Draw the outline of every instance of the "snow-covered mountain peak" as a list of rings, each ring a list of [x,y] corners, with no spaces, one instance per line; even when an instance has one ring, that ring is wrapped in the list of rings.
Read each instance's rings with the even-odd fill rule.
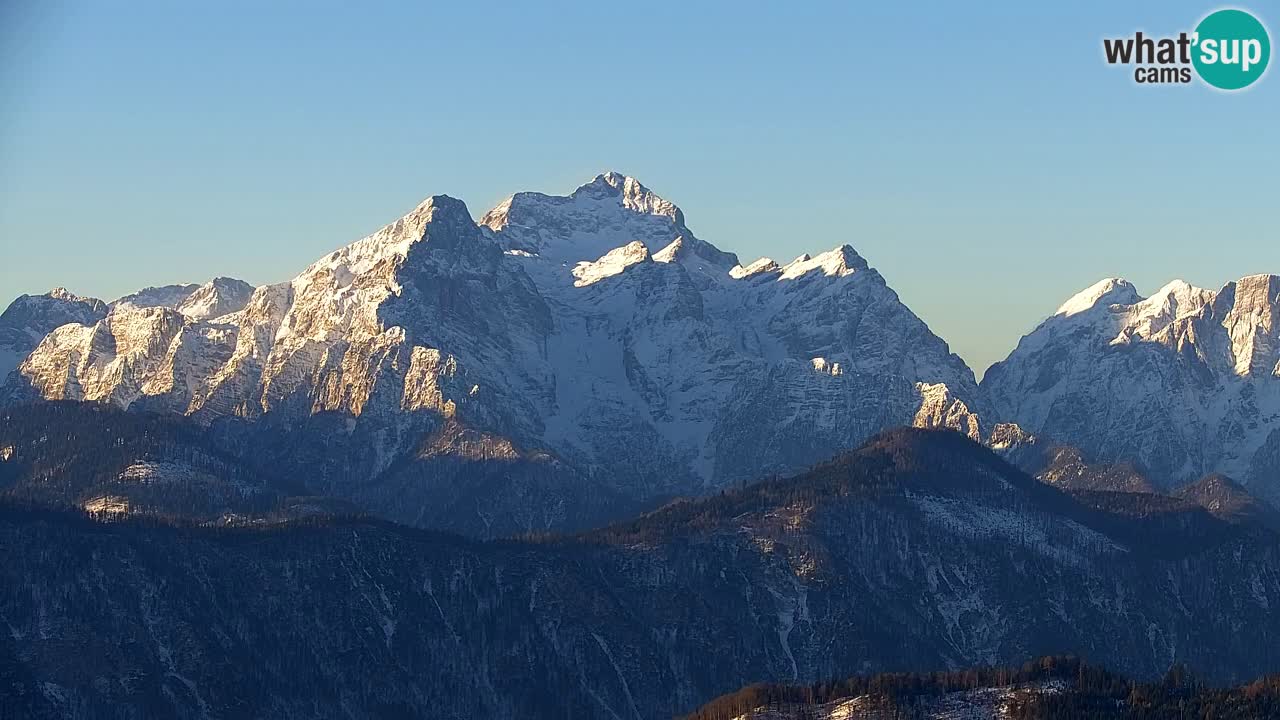
[[[304,335],[322,337],[337,327],[347,327],[356,317],[363,318],[357,323],[370,330],[377,326],[376,308],[387,297],[400,291],[396,274],[416,244],[431,244],[431,249],[448,250],[476,240],[480,233],[464,203],[460,200],[444,195],[431,195],[404,216],[374,233],[335,251],[315,262],[291,281],[299,305],[311,308],[307,313],[299,315],[296,310],[286,317],[280,332],[290,335],[304,326],[312,327]]]
[[[1147,297],[1143,297],[1130,282],[1118,278],[1107,278],[1074,295],[1064,303],[1046,325],[1071,329],[1087,326],[1110,339],[1112,343],[1126,343],[1136,339],[1153,339],[1172,326],[1180,319],[1195,315],[1215,300],[1216,293],[1193,285],[1181,279],[1171,281]],[[1089,312],[1100,309],[1106,312]]]
[[[505,250],[533,254],[569,268],[580,262],[593,262],[614,249],[638,240],[656,253],[654,259],[670,262],[695,256],[726,272],[737,263],[736,257],[698,239],[685,224],[684,216],[678,207],[650,190],[634,178],[614,172],[606,172],[578,188],[568,196],[556,196],[533,192],[516,193],[482,216],[480,223]]]
[[[437,221],[467,235],[474,234],[474,223],[463,201],[444,195],[431,195],[398,220],[385,226],[376,232],[334,252],[312,265],[304,275],[313,270],[327,269],[334,270],[342,269],[357,275],[365,273],[382,264],[402,259],[407,256],[410,247],[423,239],[429,225]],[[459,232],[449,233],[438,233],[441,238],[456,237]]]
[[[577,198],[588,198],[600,200],[616,199],[625,208],[638,213],[668,217],[678,225],[684,225],[684,217],[680,208],[650,190],[635,178],[613,171],[608,171],[597,176],[591,181],[577,188],[570,197]]]
[[[150,286],[119,298],[111,303],[112,308],[127,305],[139,308],[160,307],[174,309],[201,286],[197,284],[174,284],[161,286]]]
[[[42,336],[56,327],[68,323],[91,324],[107,313],[107,305],[99,299],[80,296],[64,288],[58,287],[43,295],[22,295],[0,314],[0,327],[28,331]]]
[[[78,295],[70,291],[64,287],[59,286],[51,289],[45,296],[52,299],[70,302],[82,302],[86,300],[99,303],[102,302],[92,298],[86,298]]]
[[[842,277],[868,268],[868,263],[850,246],[845,244],[811,258],[806,254],[784,267],[780,279],[786,280],[798,278],[819,269],[823,275],[830,277]]]
[[[201,286],[179,304],[176,309],[184,315],[195,320],[203,320],[216,318],[240,311],[247,305],[254,291],[254,287],[244,281],[232,278],[218,277]]]
[[[1218,471],[1237,478],[1257,492],[1280,498],[1280,486],[1273,485],[1280,449],[1280,277],[1253,274],[1213,292],[1176,279],[1144,299],[1127,283],[1114,279],[1104,281],[1070,299],[1058,313],[1024,338],[1006,360],[991,366],[982,383],[985,397],[1000,415],[1049,440],[1075,446],[1101,461],[1133,461],[1156,485],[1167,488]]]
[[[38,344],[43,337],[64,324],[91,325],[106,315],[109,307],[99,299],[79,296],[59,286],[44,295],[23,295],[16,299],[0,315],[0,383]]]
[[[609,170],[597,175],[591,180],[579,186],[571,193],[570,197],[620,198],[628,183],[644,187],[637,180],[617,171]]]
[[[1054,316],[1068,317],[1082,313],[1097,307],[1107,307],[1111,305],[1132,305],[1142,299],[1135,287],[1125,279],[1112,277],[1104,279],[1077,293],[1059,307]]]
[[[1193,286],[1185,281],[1179,279],[1166,284],[1149,297],[1134,303],[1129,308],[1130,316],[1125,324],[1145,337],[1152,336],[1174,321],[1200,312],[1203,307],[1215,299],[1215,292]]]
[[[1201,297],[1206,296],[1213,297],[1213,292],[1194,286],[1182,279],[1176,279],[1163,286],[1150,296],[1136,304],[1163,310],[1178,305],[1194,304]]]
[[[499,251],[492,243],[486,242],[463,201],[444,195],[432,195],[402,218],[314,263],[292,281],[292,306],[280,321],[276,340],[331,342],[352,335],[361,338],[376,336],[392,330],[382,315],[382,304],[392,297],[401,295],[405,278],[413,279],[423,273],[465,273],[475,265],[488,265]]]
[[[177,311],[194,320],[211,319],[237,312],[247,304],[255,288],[244,281],[227,277],[218,277],[204,284],[177,284],[146,288],[122,297],[111,303],[111,309],[130,307],[142,309],[149,308],[162,308]]]

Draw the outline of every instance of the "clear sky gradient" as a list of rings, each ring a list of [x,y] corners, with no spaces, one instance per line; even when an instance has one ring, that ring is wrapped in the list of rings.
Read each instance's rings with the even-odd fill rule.
[[[848,242],[879,269],[908,305],[980,373],[1072,293],[1105,276],[1125,276],[1147,293],[1176,277],[1210,288],[1252,272],[1280,272],[1280,76],[1274,68],[1252,89],[1232,96],[1196,86],[1144,87],[1133,85],[1130,70],[1103,63],[1101,38],[1188,30],[1216,4],[1177,2],[804,3],[592,2],[577,3],[87,2],[0,0],[0,300],[61,285],[108,300],[144,285],[234,276],[259,284],[289,279],[314,259],[398,217],[430,193],[463,198],[476,217],[515,190],[564,193],[606,168],[632,174],[681,207],[697,235],[749,260],[764,254],[783,260]],[[1277,34],[1268,2],[1250,8]]]

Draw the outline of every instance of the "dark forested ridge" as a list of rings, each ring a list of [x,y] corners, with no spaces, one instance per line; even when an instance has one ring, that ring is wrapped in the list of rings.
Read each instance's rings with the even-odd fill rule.
[[[113,407],[89,403],[43,403],[0,410],[0,496],[29,504],[78,507],[105,515],[128,514],[200,521],[277,519],[315,513],[351,514],[355,507],[339,499],[313,496],[303,478],[269,462],[249,463],[206,429],[184,419],[143,412],[125,412]]]
[[[0,523],[0,697],[20,717],[332,717],[655,718],[687,713],[716,696],[759,681],[806,682],[875,670],[922,671],[1016,662],[1046,654],[1075,652],[1138,678],[1158,679],[1176,662],[1196,668],[1213,682],[1240,682],[1273,670],[1280,633],[1280,547],[1270,531],[1217,518],[1189,502],[1107,497],[1086,501],[1038,482],[957,433],[900,429],[882,434],[860,449],[795,477],[771,479],[706,499],[675,502],[635,520],[575,535],[484,542],[331,511],[232,523],[156,513],[105,522],[80,510],[44,510],[33,493],[9,493]],[[145,428],[141,434],[163,451],[200,445],[200,438]],[[19,450],[18,488],[57,458]],[[97,463],[115,462],[108,442]]]
[[[581,534],[584,539],[615,542],[654,542],[723,525],[744,514],[765,513],[784,507],[809,506],[836,498],[882,499],[903,494],[956,493],[975,499],[1011,504],[1020,510],[1057,515],[1124,542],[1128,552],[1178,557],[1242,538],[1254,538],[1265,544],[1274,539],[1268,523],[1253,522],[1254,516],[1219,517],[1192,500],[1145,492],[1139,493],[1061,489],[1038,482],[987,449],[956,432],[900,428],[878,434],[861,447],[794,477],[768,479],[737,490],[695,500],[681,500],[639,518]]]
[[[377,433],[334,413],[321,413],[296,421],[218,419],[205,426],[185,417],[95,403],[44,402],[0,408],[0,496],[59,506],[76,506],[107,515],[136,514],[236,523],[270,521],[320,513],[348,514],[362,510],[399,523],[483,537],[498,537],[553,528],[572,530],[603,525],[654,506],[625,501],[606,489],[587,485],[553,458],[536,452],[512,456],[501,440],[447,421],[438,427],[414,427],[422,436],[419,450],[376,472],[367,461]],[[404,498],[429,486],[433,503],[405,503]],[[553,518],[538,516],[531,507],[558,506],[560,514]],[[560,494],[560,502],[549,497],[530,498],[535,479],[539,492]]]
[[[1160,522],[1131,528],[1128,518],[1139,515],[1181,525],[1176,540],[1213,541],[1228,526],[1280,530],[1280,515],[1227,478],[1210,477],[1170,497],[1145,490],[1118,492],[1107,483],[1077,484],[1035,480],[957,433],[931,433],[926,443],[910,432],[885,431],[859,448],[792,477],[776,477],[695,501],[684,499],[634,521],[621,521],[646,509],[601,490],[579,487],[554,458],[532,452],[506,459],[493,437],[449,423],[424,436],[421,451],[367,477],[365,467],[348,463],[369,440],[359,429],[348,434],[343,419],[322,414],[309,418],[305,429],[265,422],[247,424],[228,417],[205,427],[189,419],[92,403],[48,402],[0,409],[0,497],[53,506],[75,506],[107,515],[136,514],[211,522],[273,522],[307,515],[367,513],[400,523],[482,537],[546,534],[554,526],[562,533],[609,525],[597,538],[655,532],[664,524],[694,529],[706,521],[721,522],[745,508],[808,501],[827,495],[894,493],[912,484],[944,489],[974,474],[952,474],[949,464],[959,457],[1016,486],[1026,499],[1050,509],[1079,514],[1080,506],[1100,510],[1113,533],[1158,531]],[[531,473],[564,491],[561,519],[549,523],[520,511],[528,487],[506,484]],[[400,501],[422,483],[435,483],[437,502],[418,508]],[[1044,450],[1033,445],[1009,452],[1007,460],[1035,469]],[[468,448],[462,455],[496,453],[495,457],[447,460],[432,453],[440,443]],[[1164,543],[1134,538],[1137,547],[1164,550]],[[480,499],[504,494],[500,511]],[[1053,447],[1054,456],[1075,454]]]
[[[1071,656],[1041,658],[1017,667],[999,668],[986,667],[926,673],[880,673],[803,685],[759,683],[719,697],[687,716],[684,720],[821,720],[836,717],[836,707],[844,705],[843,720],[910,720],[942,717],[939,706],[964,709],[963,717],[1015,720],[1154,720],[1168,718],[1211,718],[1215,720],[1251,720],[1280,717],[1280,675],[1269,675],[1242,686],[1216,687],[1200,683],[1187,668],[1175,664],[1159,681],[1135,681]]]

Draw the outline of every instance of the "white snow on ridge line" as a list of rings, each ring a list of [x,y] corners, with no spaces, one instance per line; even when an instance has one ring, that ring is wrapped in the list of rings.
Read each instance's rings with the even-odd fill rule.
[[[1072,316],[1091,309],[1099,304],[1104,300],[1108,300],[1108,304],[1119,304],[1130,305],[1142,299],[1133,285],[1125,279],[1113,277],[1104,279],[1085,289],[1070,298],[1057,309],[1055,316]]]
[[[769,257],[763,257],[745,266],[739,265],[729,271],[730,278],[739,279],[765,273],[781,272],[782,267]]]
[[[784,267],[779,279],[784,280],[796,279],[816,270],[821,270],[824,275],[830,277],[843,277],[868,268],[867,262],[848,245],[842,245],[811,258],[805,255]]]
[[[747,266],[737,265],[727,272],[729,279],[739,280],[776,272],[778,280],[794,280],[818,270],[826,277],[843,277],[868,268],[867,263],[849,245],[842,245],[815,256],[802,255],[787,266],[780,266],[770,258],[761,258]],[[671,262],[673,253],[681,243],[677,240],[657,254],[649,255],[648,249],[638,240],[609,251],[595,261],[580,261],[574,268],[575,286],[581,287],[620,273],[633,265],[649,260],[666,263]],[[509,249],[506,254],[524,257],[537,257],[529,252]]]
[[[1149,297],[1133,304],[1131,311],[1140,316],[1165,315],[1173,319],[1197,311],[1216,294],[1211,291],[1194,286],[1181,279],[1177,279],[1166,284]]]
[[[575,279],[574,286],[579,287],[590,285],[605,278],[620,274],[630,266],[651,260],[648,248],[639,241],[634,241],[626,245],[612,250],[593,262],[580,262],[573,268],[572,273]]]

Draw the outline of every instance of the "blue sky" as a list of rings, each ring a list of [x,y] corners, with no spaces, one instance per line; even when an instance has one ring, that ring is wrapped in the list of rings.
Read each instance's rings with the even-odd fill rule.
[[[257,283],[286,280],[318,256],[380,227],[434,192],[463,198],[476,216],[515,190],[566,192],[606,168],[629,173],[681,206],[697,235],[749,260],[763,254],[783,259],[848,242],[870,261],[918,314],[978,371],[1007,354],[1017,339],[1071,294],[1104,276],[1123,276],[1148,293],[1176,276],[1209,288],[1250,273],[1280,272],[1280,142],[1280,78],[1272,70],[1255,88],[1229,96],[1200,86],[1142,87],[1102,60],[1101,38],[1189,30],[1214,4],[1176,2],[990,3],[601,3],[57,2],[0,2],[0,292],[6,298],[59,285],[109,299],[141,286],[232,275]],[[1275,31],[1277,21],[1260,2],[1251,8]]]

